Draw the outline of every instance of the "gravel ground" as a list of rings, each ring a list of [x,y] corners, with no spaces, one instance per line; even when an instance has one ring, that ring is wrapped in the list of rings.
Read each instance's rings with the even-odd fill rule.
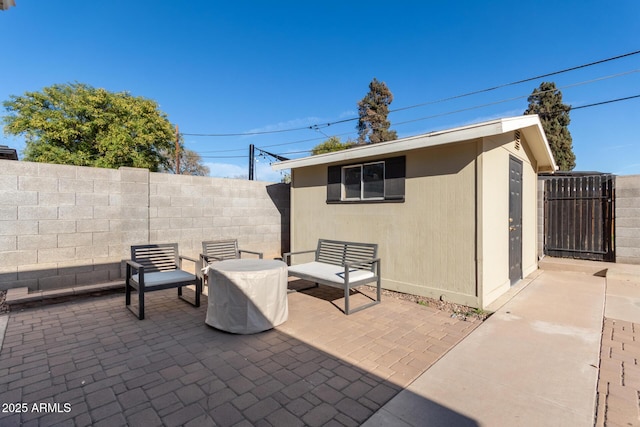
[[[7,304],[5,303],[6,291],[0,291],[0,314],[6,313],[9,312],[9,308]]]
[[[486,320],[491,314],[490,312],[462,305],[421,296],[417,296],[383,289],[381,294],[386,297],[391,297],[414,302],[418,304],[437,309],[451,314],[451,318],[458,318],[463,320],[472,319],[478,319],[482,321]],[[368,287],[370,291],[375,292],[375,287]]]

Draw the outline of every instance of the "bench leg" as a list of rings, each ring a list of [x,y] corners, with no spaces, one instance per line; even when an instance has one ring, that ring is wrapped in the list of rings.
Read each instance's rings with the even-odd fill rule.
[[[375,300],[367,295],[360,293],[371,300],[371,302],[359,306],[353,309],[350,308],[349,298],[350,292],[350,288],[348,284],[345,284],[345,302],[344,311],[345,315],[348,315],[378,304],[381,302],[381,279],[379,275],[376,282],[376,298]]]
[[[132,287],[131,287],[128,279],[127,278],[125,285],[125,305],[128,306],[131,304],[131,291]]]
[[[346,284],[344,288],[345,292],[345,314],[348,315],[350,314],[349,299],[349,295],[350,293],[348,284]]]
[[[196,281],[196,291],[195,300],[196,304],[195,305],[196,307],[200,307],[201,301],[201,295],[203,291],[203,278],[197,278]]]
[[[183,294],[182,286],[178,287],[178,297],[183,300],[187,302],[195,307],[200,307],[201,303],[201,295],[203,291],[202,280],[201,278],[197,277],[195,282],[195,286],[194,297],[192,298],[189,296]]]
[[[143,320],[144,318],[144,308],[145,310],[144,303],[144,290],[143,292],[141,285],[138,290],[138,308],[139,308],[138,312],[138,316],[139,320]]]
[[[139,320],[144,320],[144,293],[140,287],[137,289],[138,299],[138,310],[137,314],[131,306],[131,294],[135,287],[131,285],[128,278],[125,283],[125,307],[135,315],[137,316]]]

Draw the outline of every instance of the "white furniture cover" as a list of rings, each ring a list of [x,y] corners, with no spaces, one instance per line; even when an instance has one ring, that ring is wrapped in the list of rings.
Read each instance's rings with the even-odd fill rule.
[[[204,270],[208,276],[208,308],[205,322],[209,325],[225,331],[241,334],[251,334],[267,330],[279,325],[286,321],[288,317],[287,282],[287,266],[284,262],[276,260],[254,259],[233,259],[212,263]]]

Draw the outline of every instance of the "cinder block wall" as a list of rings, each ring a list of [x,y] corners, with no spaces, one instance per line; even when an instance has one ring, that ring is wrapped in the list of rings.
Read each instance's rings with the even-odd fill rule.
[[[198,256],[201,251],[203,240],[213,240],[229,238],[238,238],[239,248],[263,252],[265,258],[280,257],[283,251],[287,251],[289,246],[289,184],[270,184],[265,182],[151,173],[149,179],[149,221],[148,238],[150,242],[178,242],[182,252],[186,255]]]
[[[615,226],[616,262],[634,264],[640,264],[640,175],[616,176]]]
[[[122,168],[118,170],[0,160],[0,289],[28,287],[32,290],[64,288],[120,280],[123,276],[122,260],[128,258],[130,245],[163,242],[179,242],[181,254],[193,256],[199,254],[202,240],[222,238],[238,238],[241,247],[262,251],[270,258],[276,257],[289,248],[289,186],[283,184],[151,173],[146,169]]]

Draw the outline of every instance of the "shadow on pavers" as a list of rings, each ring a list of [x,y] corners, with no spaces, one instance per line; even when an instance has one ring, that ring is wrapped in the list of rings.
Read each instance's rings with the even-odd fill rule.
[[[254,425],[264,419],[273,425],[322,425],[332,422],[359,425],[371,417],[404,388],[369,371],[277,329],[251,335],[235,335],[219,331],[203,323],[208,305],[206,296],[200,309],[176,300],[174,293],[169,290],[149,294],[147,319],[140,321],[125,308],[122,295],[106,295],[99,298],[81,298],[64,303],[37,307],[10,313],[3,347],[0,351],[0,368],[8,374],[0,377],[0,401],[56,402],[70,405],[70,412],[48,413],[0,413],[0,425],[19,425],[27,422],[51,425],[91,420],[112,425],[127,425],[139,423],[183,425],[189,423],[232,425],[243,422]],[[433,409],[435,419],[442,419],[442,425],[478,425],[473,420],[415,394],[416,401]]]

